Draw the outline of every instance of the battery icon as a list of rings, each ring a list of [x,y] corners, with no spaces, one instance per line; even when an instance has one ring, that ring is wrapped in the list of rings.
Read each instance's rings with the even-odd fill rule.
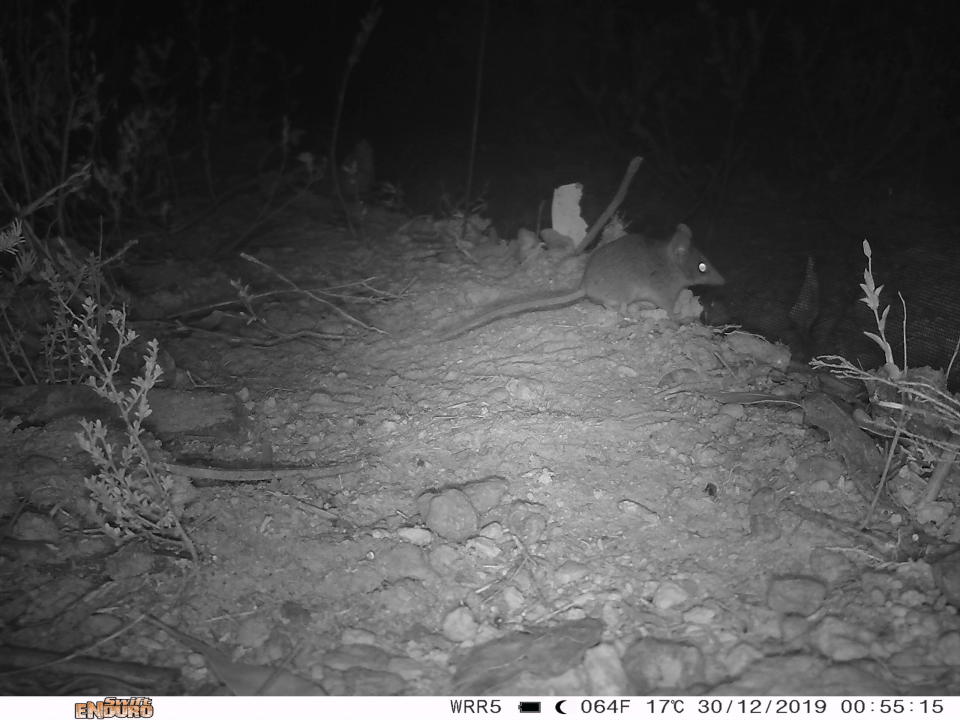
[[[519,706],[519,713],[541,713],[541,701],[520,701]]]

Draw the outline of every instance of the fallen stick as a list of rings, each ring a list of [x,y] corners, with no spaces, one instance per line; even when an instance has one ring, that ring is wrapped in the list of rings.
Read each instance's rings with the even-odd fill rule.
[[[359,471],[363,466],[363,461],[354,461],[333,466],[319,467],[295,467],[252,469],[232,469],[201,467],[176,463],[162,462],[157,463],[159,468],[174,474],[196,479],[218,481],[232,483],[252,483],[296,477],[307,479],[315,479],[326,478]]]
[[[581,252],[589,246],[607,223],[612,217],[624,200],[629,187],[643,160],[640,155],[632,159],[614,197],[600,216],[589,229],[582,242],[574,249],[577,254]]]

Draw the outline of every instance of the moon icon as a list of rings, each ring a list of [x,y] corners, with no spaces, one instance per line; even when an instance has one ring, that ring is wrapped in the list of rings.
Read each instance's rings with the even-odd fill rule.
[[[567,701],[564,699],[559,701],[555,704],[555,709],[557,713],[566,715],[561,706]]]

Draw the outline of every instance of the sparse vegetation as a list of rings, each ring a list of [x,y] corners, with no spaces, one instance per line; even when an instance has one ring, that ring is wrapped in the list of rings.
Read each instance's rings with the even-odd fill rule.
[[[361,21],[361,26],[355,35],[352,47],[343,70],[338,90],[333,119],[329,154],[333,171],[331,177],[335,193],[340,203],[352,236],[357,235],[344,190],[352,189],[355,200],[359,189],[358,176],[364,162],[357,154],[339,169],[337,163],[337,146],[346,93],[351,74],[357,64],[382,13],[382,6],[375,0]],[[344,175],[341,183],[341,171]]]
[[[878,345],[884,354],[885,362],[879,369],[871,371],[856,367],[842,356],[826,355],[813,361],[813,367],[825,369],[840,377],[853,379],[863,383],[869,394],[871,414],[861,419],[866,429],[875,435],[886,438],[888,445],[883,477],[878,478],[877,495],[884,491],[895,467],[906,469],[907,476],[928,477],[925,490],[915,495],[913,505],[907,508],[921,524],[928,521],[943,526],[948,517],[954,514],[953,506],[942,505],[937,512],[934,505],[960,450],[960,400],[947,391],[946,380],[949,373],[928,368],[908,368],[905,334],[902,363],[898,366],[886,330],[886,323],[890,308],[881,305],[882,285],[878,286],[873,275],[871,247],[865,239],[862,247],[868,263],[860,286],[863,293],[861,300],[872,311],[878,332],[864,331],[865,335]],[[869,516],[863,520],[866,526]]]
[[[104,45],[108,19],[79,12],[76,0],[45,5],[15,2],[0,8],[0,121],[9,140],[0,151],[0,207],[4,223],[0,236],[0,370],[16,385],[86,383],[115,407],[126,436],[121,442],[103,421],[84,421],[78,440],[97,468],[86,482],[105,531],[119,539],[135,536],[178,545],[196,559],[196,551],[180,520],[178,479],[157,471],[148,453],[143,423],[151,412],[146,395],[160,378],[157,341],[149,342],[141,374],[131,379],[121,365],[137,335],[130,326],[125,296],[110,282],[110,268],[120,265],[134,242],[120,242],[122,223],[147,221],[171,234],[190,222],[175,222],[180,198],[176,163],[198,150],[212,203],[223,200],[213,169],[217,123],[239,94],[248,102],[255,86],[229,83],[231,44],[219,48],[220,57],[209,59],[200,40],[206,21],[199,10],[185,12],[195,43],[161,34],[139,44]],[[249,226],[214,251],[238,250],[263,224],[326,177],[328,160],[295,150],[301,133],[283,116],[277,171],[267,172],[261,165],[262,207]],[[98,63],[98,51],[114,55],[104,64]],[[132,70],[121,78],[114,73],[128,64]],[[195,83],[177,83],[187,74]],[[276,146],[267,153],[276,161]]]
[[[926,299],[899,276],[903,262],[953,238],[952,193],[905,214],[893,199],[909,156],[957,114],[943,76],[959,69],[931,63],[955,28],[936,17],[945,0],[911,10],[921,43],[886,5],[853,24],[847,4],[631,3],[316,3],[276,10],[256,3],[146,3],[8,0],[0,8],[0,305],[0,597],[6,642],[0,691],[99,698],[104,683],[135,694],[508,695],[541,687],[567,696],[754,692],[792,696],[960,691],[960,595],[953,582],[960,560],[956,458],[960,448],[960,404],[921,353]],[[800,356],[759,336],[715,330],[692,321],[701,306],[685,290],[676,324],[641,306],[588,304],[518,317],[454,342],[436,342],[449,318],[541,290],[558,296],[584,273],[563,237],[543,232],[552,203],[536,204],[559,184],[578,183],[576,236],[584,218],[609,241],[626,233],[619,209],[650,239],[689,221],[730,282],[720,293],[702,292],[710,323],[770,321],[753,329],[770,337],[793,320],[827,372],[810,374]],[[656,286],[671,266],[650,262],[612,267],[610,277]],[[899,284],[910,303],[910,352],[900,346],[899,305],[881,283]],[[374,193],[374,143],[380,171],[414,185],[407,214],[399,184]],[[947,262],[915,282],[952,296]],[[803,257],[809,259],[798,312],[785,313]],[[945,311],[930,323],[942,356],[949,326]],[[946,151],[912,166],[950,170]],[[470,169],[461,183],[473,95]],[[490,52],[478,64],[475,43],[489,33]],[[618,172],[634,158],[605,212]]]
[[[99,253],[88,252],[74,243],[69,243],[60,236],[42,238],[35,232],[32,213],[58,203],[58,198],[78,192],[89,177],[87,167],[80,169],[59,186],[47,192],[7,225],[0,235],[0,251],[10,258],[0,269],[0,356],[6,369],[18,384],[76,382],[81,381],[79,343],[73,332],[70,312],[78,307],[84,297],[92,297],[100,308],[110,308],[118,301],[118,293],[107,278],[107,269],[121,260],[133,244],[127,244],[107,257]]]
[[[103,531],[118,540],[141,537],[153,542],[177,543],[197,561],[197,551],[181,521],[183,506],[178,500],[178,486],[188,480],[159,471],[145,444],[143,423],[151,413],[148,394],[162,374],[158,361],[158,342],[152,339],[148,344],[142,374],[133,378],[127,390],[120,385],[120,355],[137,337],[136,332],[128,327],[124,310],[106,310],[106,325],[102,322],[104,314],[90,297],[83,302],[81,313],[74,316],[73,331],[79,340],[80,362],[89,371],[87,384],[117,410],[123,427],[124,444],[118,445],[102,419],[80,421],[83,429],[76,436],[78,443],[92,458],[96,471],[85,479],[96,513],[101,517]],[[113,347],[108,349],[104,343],[105,330],[115,335]]]

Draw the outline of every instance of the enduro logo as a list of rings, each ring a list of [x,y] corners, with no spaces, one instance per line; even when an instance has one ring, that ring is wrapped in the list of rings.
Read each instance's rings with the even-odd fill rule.
[[[151,698],[145,697],[134,697],[126,698],[106,697],[102,700],[75,703],[75,720],[102,720],[106,718],[152,718],[154,714],[154,706]]]

